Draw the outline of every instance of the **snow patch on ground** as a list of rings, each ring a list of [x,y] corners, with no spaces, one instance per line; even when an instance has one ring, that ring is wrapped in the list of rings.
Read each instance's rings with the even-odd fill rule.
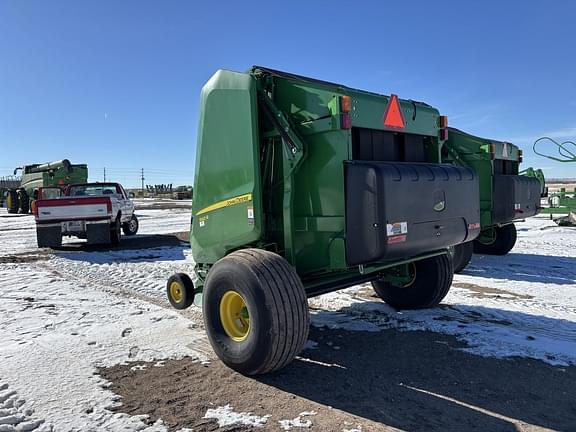
[[[304,417],[315,416],[317,413],[314,411],[305,411],[307,412],[302,412],[295,418],[291,420],[281,420],[278,422],[281,428],[286,431],[295,428],[310,428],[313,424],[311,420],[307,419],[303,419]]]
[[[191,214],[191,210],[186,208],[173,208],[164,210],[152,209],[135,210],[137,216],[140,224],[139,230],[139,234],[169,234],[179,232],[190,231]]]
[[[189,247],[183,246],[164,247],[136,250],[119,250],[84,252],[80,251],[60,253],[43,262],[42,265],[63,275],[70,281],[82,281],[96,287],[137,293],[166,301],[166,280],[173,274],[177,272],[183,272],[193,276],[192,270],[194,263],[192,259]]]
[[[362,426],[359,425],[358,427],[350,429],[343,429],[342,432],[363,432]]]
[[[118,404],[118,398],[107,389],[107,384],[94,373],[97,366],[108,366],[129,361],[150,361],[188,356],[205,359],[204,355],[189,346],[206,346],[204,332],[190,329],[189,322],[177,313],[139,300],[123,299],[91,289],[85,284],[71,283],[41,269],[21,265],[7,264],[0,271],[0,296],[3,300],[0,304],[0,338],[3,342],[0,348],[0,376],[8,377],[9,384],[30,401],[29,405],[42,418],[53,423],[63,430],[85,430],[88,426],[113,429],[127,426],[138,429],[143,425],[140,419],[123,414],[114,414],[106,409]]]
[[[207,419],[216,419],[220,428],[221,427],[236,425],[242,425],[254,427],[263,427],[267,422],[270,415],[261,416],[257,416],[250,413],[241,412],[239,413],[234,411],[230,405],[227,405],[213,409],[209,408],[204,416]]]
[[[26,405],[26,401],[20,398],[17,391],[11,389],[9,385],[0,378],[0,432],[17,432],[24,431],[47,432],[51,432],[53,429],[52,425],[48,424],[42,419],[35,419],[34,410]]]
[[[172,207],[183,207],[187,208],[191,207],[192,203],[192,199],[184,200],[179,200],[156,198],[134,198],[132,200],[136,208],[157,207],[160,205],[164,205]]]

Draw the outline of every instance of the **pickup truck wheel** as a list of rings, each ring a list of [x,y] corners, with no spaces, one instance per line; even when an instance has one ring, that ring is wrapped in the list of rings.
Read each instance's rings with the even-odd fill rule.
[[[20,207],[20,213],[24,214],[28,214],[30,211],[30,202],[29,197],[27,193],[24,189],[19,189],[18,191],[18,195]]]
[[[137,218],[134,214],[129,221],[122,224],[122,229],[125,235],[129,236],[134,235],[137,233],[139,227],[139,223]]]
[[[19,199],[17,192],[14,190],[9,190],[7,193],[6,198],[6,202],[7,212],[11,214],[19,213],[18,212],[18,210],[20,206]]]
[[[481,243],[478,239],[474,241],[474,253],[492,255],[506,255],[515,245],[517,238],[517,232],[514,223],[500,227],[493,228],[494,232],[493,240]]]
[[[383,279],[373,281],[372,285],[377,295],[388,304],[394,308],[399,310],[404,309],[418,309],[431,308],[437,306],[444,298],[447,294],[451,286],[453,277],[453,270],[452,257],[446,254],[414,262],[414,277],[409,283],[402,286],[395,285]]]
[[[188,275],[184,273],[176,273],[169,278],[167,282],[167,297],[173,307],[180,310],[187,308],[193,304],[195,293],[194,284]]]
[[[306,294],[301,281],[293,267],[282,257],[274,253],[259,249],[244,249],[232,253],[218,261],[208,273],[203,292],[203,307],[205,327],[209,340],[217,356],[229,367],[245,375],[254,375],[267,373],[280,369],[290,363],[303,348],[309,332],[309,314]]]
[[[110,236],[110,241],[112,245],[117,245],[120,243],[121,233],[121,226],[120,217],[118,216],[115,221],[111,223]]]

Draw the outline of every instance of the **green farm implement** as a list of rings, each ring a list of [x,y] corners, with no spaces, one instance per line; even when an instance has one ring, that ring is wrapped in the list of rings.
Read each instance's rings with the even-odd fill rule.
[[[3,206],[8,194],[8,191],[14,189],[19,189],[21,181],[19,177],[15,176],[4,176],[0,178],[0,206]]]
[[[307,339],[309,323],[307,298],[361,283],[371,283],[377,295],[397,310],[434,307],[442,301],[452,284],[453,266],[449,250],[460,243],[473,241],[480,233],[482,216],[492,226],[500,222],[493,213],[481,215],[478,175],[472,166],[444,162],[442,148],[448,134],[446,117],[425,103],[353,89],[340,85],[254,66],[247,74],[220,70],[204,86],[201,96],[190,241],[195,264],[195,282],[185,273],[174,274],[167,282],[167,297],[175,308],[184,309],[193,303],[202,304],[207,335],[216,353],[229,367],[249,375],[267,373],[284,367],[299,353]],[[530,213],[533,209],[521,200],[522,209],[512,208],[512,220],[519,210]],[[489,148],[485,156],[493,166]],[[507,223],[507,206],[501,210]]]
[[[515,144],[477,137],[453,128],[449,128],[448,138],[442,153],[444,162],[473,168],[479,177],[480,185],[480,207],[481,233],[473,242],[460,245],[455,248],[455,271],[461,271],[468,263],[473,253],[503,255],[509,252],[516,242],[516,231],[514,222],[534,215],[539,211],[541,196],[545,193],[543,176],[540,170],[531,170],[531,175],[520,175],[519,166],[522,161],[522,152]]]
[[[21,181],[19,187],[8,189],[6,193],[6,206],[9,213],[29,213],[32,209],[35,201],[38,197],[38,190],[42,187],[61,187],[75,183],[86,183],[88,175],[87,166],[84,164],[73,165],[66,159],[59,161],[41,164],[36,164],[19,167],[14,170],[14,174],[21,170]]]
[[[572,191],[567,190],[565,187],[561,187],[559,191],[548,195],[548,207],[542,209],[543,213],[549,214],[561,225],[576,226],[576,188]],[[548,137],[542,137],[535,141],[533,148],[534,153],[538,155],[557,162],[568,163],[576,163],[576,143],[572,141],[567,141],[560,143],[553,139]],[[556,147],[556,153],[544,153],[541,149],[543,142]]]

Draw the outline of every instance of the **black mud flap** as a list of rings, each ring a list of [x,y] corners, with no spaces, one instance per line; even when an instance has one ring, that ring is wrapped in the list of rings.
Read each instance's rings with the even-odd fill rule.
[[[46,247],[52,248],[57,247],[61,247],[62,243],[62,229],[60,225],[56,225],[48,226],[37,225],[36,229],[37,235],[37,243],[39,248]]]
[[[536,215],[540,206],[541,192],[541,187],[540,183],[536,178],[532,177],[517,175],[495,175],[493,179],[493,199],[492,224],[500,224]]]
[[[110,224],[106,223],[86,223],[86,235],[87,243],[91,245],[98,244],[110,244],[111,238]]]
[[[473,240],[480,233],[479,185],[477,176],[472,169],[442,164],[353,161],[346,161],[345,165],[346,211],[346,257],[349,265],[364,264],[414,256]]]

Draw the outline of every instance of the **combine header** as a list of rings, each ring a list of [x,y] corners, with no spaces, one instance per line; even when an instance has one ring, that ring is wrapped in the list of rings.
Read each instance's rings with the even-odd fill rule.
[[[36,164],[19,167],[14,170],[14,175],[21,170],[21,185],[17,188],[8,189],[6,196],[6,206],[9,213],[29,213],[32,209],[34,200],[38,199],[38,189],[42,187],[61,187],[76,183],[86,183],[88,175],[86,164],[72,165],[68,159],[42,164]]]

